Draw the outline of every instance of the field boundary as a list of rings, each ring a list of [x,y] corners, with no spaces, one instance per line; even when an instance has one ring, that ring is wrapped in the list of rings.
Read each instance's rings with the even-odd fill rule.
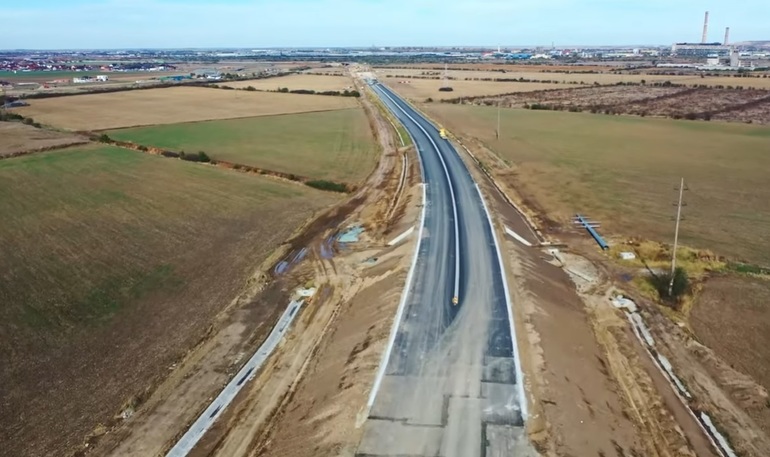
[[[254,174],[269,177],[287,182],[304,185],[322,191],[327,191],[339,193],[350,193],[358,189],[357,185],[317,179],[291,173],[282,172],[259,167],[210,158],[206,160],[185,160],[180,152],[152,146],[147,146],[131,142],[114,140],[110,138],[104,139],[91,132],[90,137],[95,141],[133,151],[170,159],[176,159],[200,165],[211,166],[249,174]],[[330,184],[328,186],[318,186],[318,182]]]
[[[69,148],[75,146],[79,146],[91,144],[91,141],[87,140],[81,140],[83,141],[78,141],[61,145],[49,146],[14,152],[8,154],[0,155],[0,160],[3,160],[21,157],[34,154],[53,151]]]

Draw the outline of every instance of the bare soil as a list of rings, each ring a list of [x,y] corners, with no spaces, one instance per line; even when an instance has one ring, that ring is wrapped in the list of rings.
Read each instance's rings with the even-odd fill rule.
[[[84,131],[94,131],[126,127],[248,117],[352,108],[358,107],[356,100],[348,97],[339,97],[262,92],[232,91],[202,87],[175,87],[170,88],[72,96],[29,100],[30,106],[14,109],[21,115],[32,117],[42,123],[69,130]]]
[[[722,358],[716,353],[696,340],[657,309],[656,305],[640,300],[647,314],[646,318],[656,341],[656,350],[667,357],[674,366],[678,375],[693,397],[691,404],[696,410],[707,412],[712,418],[719,430],[726,436],[737,455],[759,457],[770,455],[770,436],[767,431],[770,420],[770,408],[768,408],[768,390],[747,375],[735,369],[732,360]],[[722,339],[715,345],[721,350],[731,344],[728,340]],[[748,353],[740,358],[748,362]],[[723,331],[728,327],[722,325]]]
[[[419,170],[414,153],[410,153],[406,186],[410,190],[399,198],[392,198],[399,188],[402,161],[396,151],[393,130],[371,104],[365,101],[365,106],[372,116],[371,120],[385,151],[382,162],[370,181],[371,186],[366,192],[367,202],[350,219],[364,224],[368,231],[362,241],[330,261],[315,257],[312,261],[313,281],[327,291],[305,311],[298,326],[272,364],[240,399],[192,455],[257,455],[288,457],[354,455],[362,430],[358,427],[366,415],[362,409],[379,363],[403,286],[405,271],[413,249],[414,237],[397,247],[388,249],[383,243],[391,230],[402,230],[416,223],[419,211],[412,202],[420,200]]]
[[[0,122],[0,154],[0,158],[20,155],[25,153],[42,151],[64,147],[69,145],[82,144],[88,142],[88,139],[80,136],[41,129],[15,122]]]

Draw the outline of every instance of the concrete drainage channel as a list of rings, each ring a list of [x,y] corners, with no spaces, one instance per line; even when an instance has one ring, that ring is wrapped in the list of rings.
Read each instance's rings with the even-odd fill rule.
[[[301,297],[290,303],[272,330],[268,337],[236,375],[209,405],[174,446],[165,456],[170,457],[184,457],[192,450],[225,409],[230,405],[233,400],[247,382],[254,378],[258,371],[278,345],[298,313],[306,298],[312,296],[315,291],[314,289],[303,290],[298,291],[297,295]]]
[[[704,412],[694,410],[687,401],[693,398],[680,378],[676,375],[673,367],[669,360],[655,349],[655,341],[647,325],[634,302],[622,296],[613,298],[613,306],[624,310],[631,324],[636,336],[650,357],[668,380],[681,402],[685,405],[699,424],[714,448],[723,457],[737,457],[727,440],[715,427],[709,415]]]
[[[314,296],[316,288],[300,288],[295,291],[295,299],[290,302],[265,341],[188,429],[185,433],[167,453],[165,457],[184,457],[188,455],[248,382],[254,379],[259,370],[278,346],[290,327],[306,300]],[[334,256],[335,248],[343,248],[347,245],[358,242],[365,229],[359,224],[354,224],[329,236],[321,244],[321,257],[327,259]],[[303,260],[308,252],[308,248],[303,248],[292,252],[275,266],[274,274],[279,275],[285,274],[294,266]]]

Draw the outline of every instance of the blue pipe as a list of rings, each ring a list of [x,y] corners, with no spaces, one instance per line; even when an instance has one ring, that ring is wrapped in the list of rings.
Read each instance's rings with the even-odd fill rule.
[[[593,227],[591,227],[589,222],[584,219],[581,215],[577,214],[576,217],[579,222],[584,226],[589,233],[595,240],[598,243],[602,250],[608,250],[609,246]]]

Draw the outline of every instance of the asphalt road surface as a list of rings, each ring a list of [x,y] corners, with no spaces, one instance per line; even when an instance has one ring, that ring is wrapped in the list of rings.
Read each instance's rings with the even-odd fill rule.
[[[526,413],[520,402],[523,392],[506,295],[507,290],[491,224],[479,191],[463,162],[449,141],[442,139],[434,126],[386,87],[376,83],[371,87],[411,134],[420,154],[427,197],[422,237],[410,287],[384,373],[378,385],[357,453],[358,457],[391,456],[490,457],[533,455],[523,428]],[[456,293],[459,301],[456,306],[451,302]]]

